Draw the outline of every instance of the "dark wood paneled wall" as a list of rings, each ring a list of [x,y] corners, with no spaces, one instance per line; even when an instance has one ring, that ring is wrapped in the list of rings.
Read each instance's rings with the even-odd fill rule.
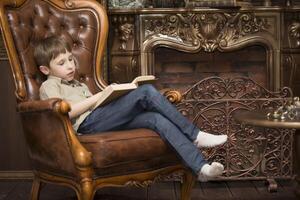
[[[0,76],[0,103],[1,109],[0,116],[1,114],[0,121],[0,171],[19,171],[30,170],[30,163],[28,157],[27,150],[18,113],[16,111],[16,100],[14,94],[14,85],[13,78],[10,71],[9,63],[7,59],[2,57],[0,61],[0,70],[1,68]]]

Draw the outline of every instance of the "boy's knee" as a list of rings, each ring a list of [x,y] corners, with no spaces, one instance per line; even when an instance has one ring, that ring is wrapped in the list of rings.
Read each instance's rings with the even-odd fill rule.
[[[167,121],[165,117],[159,113],[155,112],[146,112],[148,113],[144,113],[143,116],[144,119],[155,124],[163,123],[162,124],[166,123],[166,121]]]
[[[143,85],[139,87],[140,89],[141,90],[146,93],[149,94],[155,94],[159,93],[155,87],[153,85],[149,84],[144,84],[146,85]]]

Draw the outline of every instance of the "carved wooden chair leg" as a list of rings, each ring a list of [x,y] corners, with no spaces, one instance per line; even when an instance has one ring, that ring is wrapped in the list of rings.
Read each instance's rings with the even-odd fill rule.
[[[94,185],[92,181],[85,181],[83,180],[80,187],[80,191],[76,192],[78,200],[93,200],[95,193],[94,189]]]
[[[191,196],[191,191],[195,183],[195,176],[189,171],[185,171],[183,177],[183,182],[181,186],[181,200],[189,200],[191,199],[190,194]]]
[[[39,198],[40,190],[41,186],[41,182],[39,177],[35,175],[34,178],[32,185],[30,199],[33,200],[38,200]]]

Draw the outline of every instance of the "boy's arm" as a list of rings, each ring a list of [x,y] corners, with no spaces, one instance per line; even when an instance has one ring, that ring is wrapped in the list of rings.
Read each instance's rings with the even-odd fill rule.
[[[94,106],[96,102],[100,97],[101,96],[101,92],[98,93],[82,101],[77,103],[73,103],[67,100],[63,97],[62,96],[60,92],[60,87],[54,82],[48,81],[47,83],[43,84],[40,88],[40,97],[42,100],[52,98],[58,98],[63,99],[70,104],[71,108],[71,110],[69,113],[69,117],[72,118],[76,117],[80,115],[88,110]]]
[[[69,113],[69,117],[72,118],[76,117],[80,115],[88,110],[93,107],[102,94],[101,92],[98,93],[92,96],[87,98],[84,100],[77,103],[70,103],[71,107],[71,111]]]

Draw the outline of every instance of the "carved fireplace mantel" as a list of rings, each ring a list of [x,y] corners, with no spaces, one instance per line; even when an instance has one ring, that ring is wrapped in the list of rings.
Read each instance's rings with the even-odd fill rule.
[[[295,79],[296,75],[300,73],[297,68],[299,59],[300,33],[300,8],[296,7],[287,8],[273,7],[252,7],[254,8],[232,9],[188,9],[182,8],[174,9],[137,9],[133,10],[119,9],[114,9],[110,11],[111,28],[110,43],[109,68],[110,69],[108,79],[113,82],[117,80],[124,82],[130,81],[133,77],[139,74],[156,74],[155,69],[155,61],[154,54],[157,48],[164,47],[178,51],[191,53],[202,52],[234,52],[254,45],[264,47],[266,56],[266,87],[272,90],[276,90],[284,86],[289,86],[300,90],[300,84]]]
[[[267,71],[267,82],[270,89],[278,89],[280,86],[280,62],[280,31],[273,28],[278,27],[280,20],[280,15],[277,13],[256,13],[248,11],[233,12],[213,11],[196,11],[194,12],[185,12],[178,14],[149,14],[140,16],[141,31],[140,38],[141,45],[140,49],[141,53],[141,74],[155,74],[154,67],[153,53],[157,47],[166,47],[175,49],[186,52],[196,52],[200,51],[211,52],[218,50],[222,52],[233,51],[252,45],[260,45],[264,46],[267,52],[267,61],[266,65]]]

